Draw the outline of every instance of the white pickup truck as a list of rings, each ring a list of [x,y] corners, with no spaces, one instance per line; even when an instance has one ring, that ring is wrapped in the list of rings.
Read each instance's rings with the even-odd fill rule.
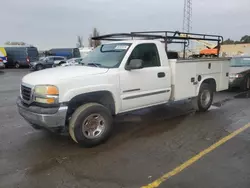
[[[126,40],[122,41],[111,42],[101,45],[92,51],[87,57],[85,66],[61,67],[54,69],[49,69],[31,73],[23,77],[20,92],[20,96],[17,101],[19,112],[34,128],[44,128],[52,130],[68,130],[72,138],[75,142],[87,147],[91,147],[97,145],[106,141],[111,134],[112,128],[112,120],[115,115],[131,111],[175,101],[186,99],[195,99],[198,111],[207,111],[212,104],[214,92],[228,89],[229,77],[229,59],[213,58],[215,59],[201,59],[189,60],[168,59],[164,44],[156,40]]]

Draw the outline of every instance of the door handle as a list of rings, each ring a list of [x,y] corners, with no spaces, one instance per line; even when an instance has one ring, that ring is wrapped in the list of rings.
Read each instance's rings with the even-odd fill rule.
[[[163,72],[159,72],[158,75],[159,78],[165,77],[165,73]]]

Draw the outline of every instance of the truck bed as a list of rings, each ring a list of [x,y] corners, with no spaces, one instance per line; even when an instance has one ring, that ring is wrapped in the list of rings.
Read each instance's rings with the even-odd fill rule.
[[[171,100],[180,100],[198,95],[200,85],[204,79],[214,79],[216,83],[216,91],[220,91],[228,89],[228,85],[229,79],[228,75],[229,71],[229,66],[230,58],[215,58],[213,59],[209,58],[204,59],[190,59],[180,60],[182,59],[169,60],[172,72],[172,95]]]

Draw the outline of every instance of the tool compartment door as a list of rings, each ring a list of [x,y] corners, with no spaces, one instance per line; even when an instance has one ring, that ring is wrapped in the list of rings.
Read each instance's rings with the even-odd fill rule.
[[[217,91],[221,91],[226,90],[229,88],[229,78],[230,64],[230,60],[224,60],[226,61],[222,61],[221,64],[221,69],[220,82],[219,86],[217,87]]]
[[[185,63],[179,62],[181,63],[176,62],[173,71],[173,76],[174,96],[174,100],[180,100],[192,97],[196,95],[197,80],[196,75],[196,63],[188,62],[189,63]]]
[[[228,72],[229,74],[229,60],[225,59],[214,59],[210,60],[201,60],[201,61],[197,63],[197,69],[196,67],[197,76],[199,76],[199,74],[202,78],[207,77],[211,77],[215,80],[216,84],[216,91],[220,91],[228,89],[229,79]]]

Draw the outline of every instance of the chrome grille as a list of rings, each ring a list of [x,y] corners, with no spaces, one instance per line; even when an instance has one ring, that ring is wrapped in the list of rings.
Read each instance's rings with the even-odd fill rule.
[[[27,87],[23,85],[21,85],[21,91],[22,99],[26,101],[30,101],[31,99],[31,88]]]

